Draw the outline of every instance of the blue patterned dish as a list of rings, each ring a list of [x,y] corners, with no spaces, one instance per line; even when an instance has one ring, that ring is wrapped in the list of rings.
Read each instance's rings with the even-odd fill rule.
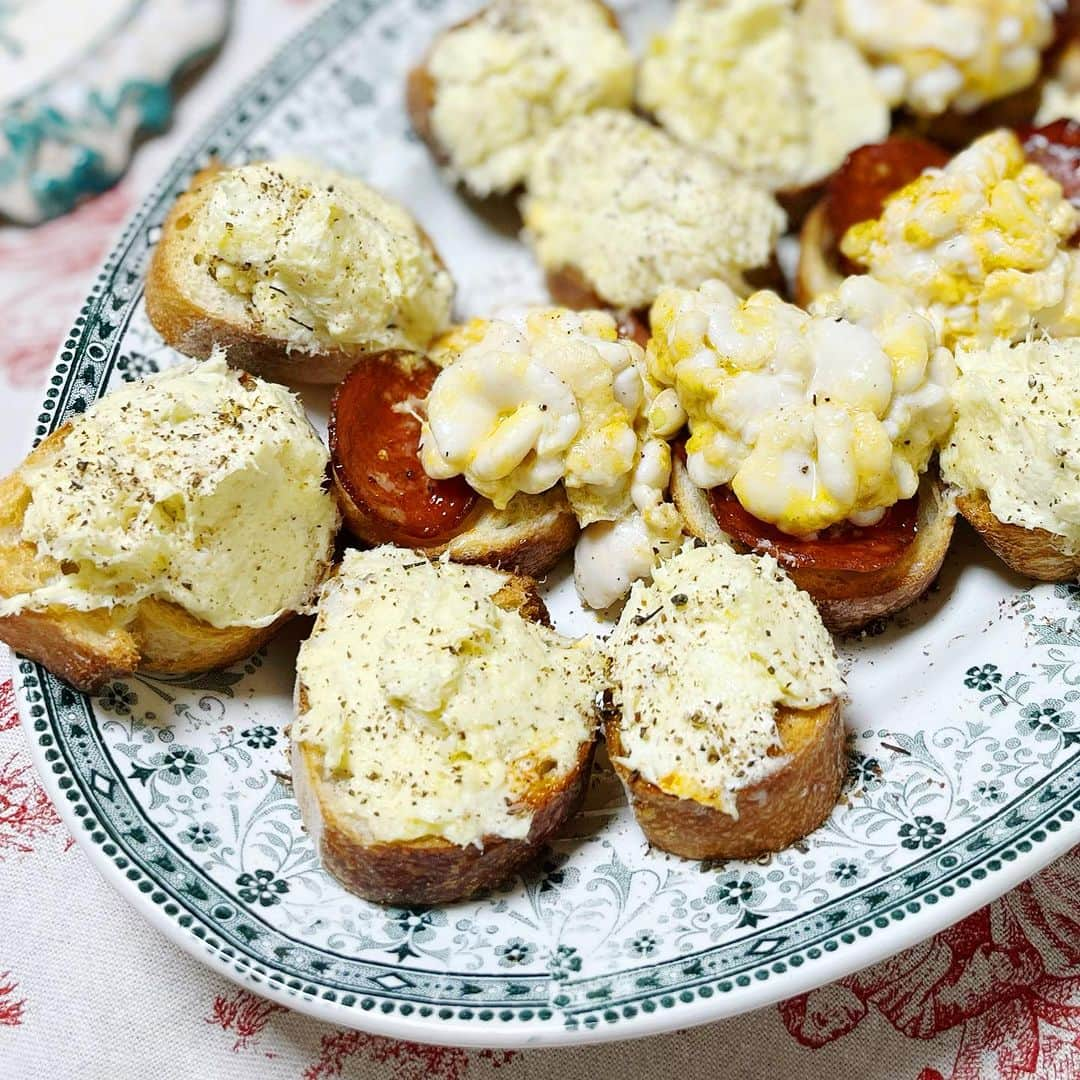
[[[227,0],[101,0],[81,6],[75,18],[69,0],[8,0],[0,3],[0,215],[28,225],[68,211],[80,197],[108,188],[126,167],[137,132],[164,128],[172,113],[171,83],[176,73],[206,53],[222,39],[227,21]]]
[[[290,1006],[341,1024],[420,1041],[515,1046],[632,1037],[745,1011],[835,979],[924,938],[1016,884],[1080,840],[1080,586],[1023,588],[962,529],[938,588],[883,632],[848,642],[850,766],[844,797],[829,822],[803,843],[770,859],[702,865],[647,850],[610,771],[597,769],[586,808],[543,864],[503,890],[471,903],[424,910],[378,908],[348,895],[320,869],[287,785],[285,754],[296,641],[287,635],[242,666],[186,683],[140,678],[114,683],[94,701],[76,693],[31,662],[20,660],[16,683],[38,766],[74,835],[108,880],[167,936],[210,966]],[[110,387],[177,361],[145,320],[142,279],[163,216],[191,175],[213,155],[235,162],[272,154],[307,155],[365,176],[409,204],[435,239],[461,286],[461,315],[542,296],[540,279],[522,247],[480,219],[443,184],[407,127],[401,75],[437,29],[467,14],[474,0],[340,0],[294,40],[171,169],[111,255],[59,356],[36,431],[42,437]],[[576,633],[604,627],[579,609],[565,571],[547,583],[548,599],[559,625]],[[640,37],[665,4],[620,5],[631,31]]]

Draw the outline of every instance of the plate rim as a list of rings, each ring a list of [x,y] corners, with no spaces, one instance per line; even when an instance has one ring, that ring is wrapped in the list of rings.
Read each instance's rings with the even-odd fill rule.
[[[213,935],[220,933],[213,923],[195,915],[186,928],[159,903],[148,902],[148,893],[161,882],[145,869],[145,860],[117,835],[111,840],[124,854],[111,856],[87,834],[99,827],[82,778],[75,774],[65,756],[55,749],[53,709],[31,719],[35,705],[27,696],[38,689],[45,696],[44,678],[51,678],[39,664],[18,657],[13,675],[19,709],[34,766],[72,838],[105,880],[144,919],[187,954],[242,987],[322,1021],[391,1038],[449,1046],[514,1049],[545,1046],[577,1046],[645,1037],[731,1018],[819,988],[912,947],[952,925],[1034,875],[1075,846],[1075,829],[1061,827],[1063,809],[1073,819],[1080,808],[1078,792],[1056,801],[1039,819],[1027,822],[1026,834],[1013,834],[1003,845],[1028,840],[1031,849],[1010,861],[998,860],[998,869],[984,867],[981,879],[962,866],[924,895],[938,898],[921,906],[919,918],[886,919],[864,916],[856,933],[838,930],[827,947],[797,967],[789,966],[782,978],[752,979],[732,993],[712,993],[685,1001],[686,990],[662,996],[673,999],[664,1008],[638,1009],[633,1017],[605,1016],[599,1009],[571,1026],[560,1020],[560,1009],[551,1006],[548,1021],[491,1016],[498,1024],[459,1017],[457,1003],[446,1018],[433,1009],[431,1017],[419,1017],[380,1005],[378,991],[331,1001],[321,996],[313,979],[307,987],[289,985],[299,981],[275,970],[265,974],[227,956]],[[1072,758],[1055,771],[1059,773],[1077,763]],[[767,958],[754,974],[768,968]],[[978,856],[985,863],[993,852]]]
[[[428,1018],[383,1007],[377,990],[351,1003],[320,997],[316,979],[304,984],[279,970],[265,975],[231,959],[214,944],[215,924],[196,915],[186,927],[146,897],[158,879],[133,865],[142,858],[116,836],[111,842],[124,850],[122,866],[88,835],[95,825],[94,803],[81,778],[58,749],[59,721],[51,707],[38,712],[31,695],[38,692],[47,700],[50,675],[39,665],[19,657],[13,672],[19,709],[36,769],[74,839],[106,881],[150,923],[188,954],[242,986],[323,1021],[394,1038],[458,1046],[510,1048],[579,1045],[646,1036],[735,1016],[819,987],[897,953],[933,935],[1024,881],[1076,844],[1080,831],[1071,823],[1080,809],[1078,792],[1059,796],[1037,822],[1025,822],[1025,832],[1013,832],[1002,845],[1027,840],[1030,849],[973,878],[967,867],[965,883],[920,906],[918,917],[891,919],[864,914],[857,929],[838,931],[834,940],[797,966],[788,965],[781,978],[769,978],[767,958],[737,991],[697,995],[674,988],[670,994],[657,993],[661,1006],[622,1015],[601,1005],[569,1025],[563,1009],[549,1000],[549,1018],[458,1017],[459,1001],[445,1018],[436,1008]],[[120,350],[91,340],[109,290],[141,232],[148,247],[169,199],[230,138],[234,147],[254,121],[277,104],[297,80],[288,78],[291,64],[300,78],[316,60],[307,43],[334,40],[331,27],[354,28],[379,10],[403,0],[335,0],[284,43],[268,62],[246,79],[179,152],[133,214],[98,273],[72,329],[57,353],[34,437],[35,444],[58,425],[70,408],[81,359],[104,364],[85,406],[107,383]],[[144,291],[141,275],[116,292],[124,304],[113,308],[114,347]],[[1080,764],[1080,755],[1073,755],[1037,784]],[[1032,797],[1031,788],[998,814]],[[936,891],[949,886],[950,876],[935,882]],[[981,820],[976,829],[996,821],[997,813]],[[977,856],[985,864],[993,856],[985,852]],[[957,868],[952,877],[963,879],[966,871]]]

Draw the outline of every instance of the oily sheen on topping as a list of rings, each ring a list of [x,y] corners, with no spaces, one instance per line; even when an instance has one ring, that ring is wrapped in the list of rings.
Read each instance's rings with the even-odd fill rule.
[[[997,338],[1018,340],[1040,330],[1058,338],[1080,334],[1080,253],[1067,243],[1080,225],[1080,212],[1063,197],[1061,186],[1038,165],[1028,161],[1014,133],[1001,129],[980,138],[941,169],[925,173],[889,198],[879,218],[853,225],[840,242],[841,253],[867,269],[871,275],[900,292],[933,322],[947,347],[963,342],[988,343]]]
[[[646,354],[651,376],[657,383],[670,388],[691,431],[686,446],[687,471],[695,486],[707,489],[729,485],[747,512],[791,535],[808,539],[842,521],[861,527],[877,524],[894,503],[914,497],[932,454],[951,425],[953,417],[949,389],[955,373],[951,355],[938,345],[932,326],[893,291],[862,275],[846,279],[836,293],[819,298],[808,313],[765,291],[741,300],[721,282],[708,282],[697,290],[665,290],[652,309],[653,338]],[[664,423],[669,430],[677,416]]]
[[[479,497],[461,478],[433,479],[425,472],[418,456],[421,426],[417,415],[440,369],[417,354],[387,354],[358,364],[335,392],[330,421],[330,447],[335,475],[355,505],[367,516],[371,538],[407,546],[434,546],[452,536],[463,526]]]
[[[737,791],[763,779],[784,764],[776,723],[776,708],[811,709],[837,698],[842,685],[831,640],[808,595],[799,591],[770,557],[738,555],[721,545],[699,546],[689,543],[676,555],[655,569],[652,585],[636,584],[607,647],[615,706],[621,711],[620,739],[624,756],[619,761],[668,794],[699,802],[735,816]]]
[[[880,139],[889,131],[890,111],[869,66],[853,45],[834,34],[817,12],[799,10],[794,0],[743,0],[720,4],[712,0],[680,0],[670,25],[653,40],[640,68],[638,103],[674,135],[691,145],[709,150],[733,171],[771,190],[795,190],[817,182],[830,173],[852,148]]]
[[[879,218],[887,197],[921,175],[925,169],[942,167],[948,162],[950,153],[930,141],[911,136],[892,136],[882,142],[863,146],[853,151],[828,181],[825,194],[826,215],[834,237],[838,241],[853,224],[866,220]]]
[[[297,679],[302,706],[293,737],[320,750],[323,776],[341,789],[340,813],[349,817],[351,830],[370,844],[440,837],[458,845],[482,844],[484,837],[522,838],[529,834],[532,814],[519,803],[539,775],[568,773],[595,732],[594,700],[601,672],[598,653],[589,641],[575,643],[498,605],[491,598],[506,584],[506,576],[488,568],[430,561],[402,548],[383,547],[364,552],[347,551],[337,575],[323,588],[315,628],[297,657]]]
[[[713,516],[722,530],[755,552],[772,555],[785,569],[811,569],[871,573],[896,564],[915,539],[917,530],[918,498],[906,499],[890,507],[876,524],[862,527],[845,524],[828,528],[813,539],[797,539],[754,517],[745,510],[728,486],[710,489],[708,496]]]
[[[447,335],[433,346],[432,358],[445,365],[432,386],[424,407],[420,459],[428,475],[442,480],[460,476],[499,509],[520,493],[536,494],[561,484],[583,531],[575,557],[575,579],[582,597],[589,606],[604,608],[623,596],[633,580],[648,575],[656,558],[670,551],[682,533],[678,515],[666,496],[671,462],[669,444],[655,431],[648,417],[656,389],[647,378],[641,347],[619,336],[616,320],[607,312],[531,308],[512,318],[477,321]]]
[[[903,104],[919,115],[938,115],[950,107],[963,114],[1030,85],[1039,74],[1042,51],[1054,38],[1055,0],[932,0],[833,0],[840,31],[858,46],[877,69],[878,83],[892,104]]]
[[[268,627],[285,612],[307,610],[322,570],[330,559],[339,519],[332,498],[323,489],[328,455],[296,398],[284,388],[229,369],[221,352],[204,362],[185,364],[110,392],[71,424],[59,455],[22,467],[21,478],[30,491],[19,537],[56,568],[38,588],[0,601],[0,617],[60,605],[82,611],[123,608],[148,598],[170,601],[214,627]]]

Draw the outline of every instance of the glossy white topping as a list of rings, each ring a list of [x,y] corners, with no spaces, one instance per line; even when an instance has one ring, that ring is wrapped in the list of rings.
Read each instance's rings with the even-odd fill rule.
[[[672,387],[692,433],[686,445],[688,475],[702,489],[729,483],[742,505],[753,515],[795,535],[808,536],[844,520],[871,525],[896,501],[913,496],[931,455],[953,422],[949,389],[955,372],[950,352],[938,346],[932,326],[893,291],[864,275],[847,278],[835,294],[818,299],[808,313],[765,291],[742,301],[722,282],[709,282],[696,291],[665,290],[651,311],[653,335],[647,356],[651,377],[660,385]]]

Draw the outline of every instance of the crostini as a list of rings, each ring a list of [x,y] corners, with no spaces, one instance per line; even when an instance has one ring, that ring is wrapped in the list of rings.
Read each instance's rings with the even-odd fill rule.
[[[880,217],[888,197],[921,175],[926,168],[942,168],[950,158],[948,151],[927,140],[901,134],[853,150],[828,180],[821,198],[805,218],[800,229],[799,256],[795,279],[795,299],[800,306],[807,307],[817,296],[834,291],[849,274],[862,272],[863,268],[844,257],[839,250],[839,242],[853,224]]]
[[[1035,161],[1029,161],[1019,137],[1011,131],[1000,130],[981,137],[942,168],[929,170],[886,199],[881,216],[854,224],[839,242],[842,254],[897,291],[934,323],[945,346],[952,348],[962,343],[987,344],[997,339],[1020,340],[1043,331],[1056,338],[1080,334],[1080,252],[1069,242],[1080,226],[1080,211],[1068,201],[1059,182]]]
[[[412,125],[451,179],[477,198],[509,194],[523,183],[543,137],[569,119],[597,108],[628,108],[633,100],[634,60],[612,11],[599,0],[497,0],[467,20],[439,35],[422,63],[409,73],[406,98]]]
[[[796,588],[771,558],[737,554],[722,546],[689,545],[656,570],[652,585],[636,584],[606,648],[612,685],[612,712],[604,724],[609,757],[624,784],[635,816],[650,845],[694,859],[750,858],[783,849],[820,825],[837,803],[844,774],[844,732],[840,706],[842,686],[833,645],[810,599]]]
[[[948,3],[922,0],[810,0],[820,7],[831,7],[836,30],[850,40],[875,67],[879,85],[892,105],[902,107],[913,121],[920,122],[926,135],[952,146],[963,146],[990,128],[1027,122],[1038,104],[1038,80],[1043,69],[1044,54],[1055,44],[1058,32],[1054,14],[1061,6],[1053,0],[958,0]]]
[[[955,355],[960,374],[954,390],[958,418],[941,456],[942,475],[955,488],[957,508],[990,547],[1013,571],[1037,580],[1060,581],[1075,579],[1080,573],[1080,339],[1057,340],[1038,338],[1014,344],[999,342],[987,348],[964,348]]]
[[[722,282],[710,282],[697,291],[665,290],[652,309],[654,335],[646,355],[652,379],[670,389],[656,399],[652,421],[660,433],[675,433],[687,422],[690,434],[672,469],[672,494],[689,534],[773,555],[817,603],[827,626],[834,631],[854,630],[909,605],[932,583],[943,561],[953,530],[953,511],[929,469],[931,458],[954,421],[950,389],[956,372],[950,352],[938,345],[932,326],[886,287],[867,277],[852,277],[806,312],[765,291],[742,301]]]
[[[796,300],[805,307],[817,296],[834,289],[846,274],[864,272],[866,267],[842,254],[839,244],[849,229],[860,223],[880,218],[890,197],[931,169],[942,170],[951,158],[944,148],[924,139],[902,134],[852,152],[828,182],[822,198],[805,219],[800,232],[800,248],[795,287]],[[1024,127],[1017,132],[1027,163],[1036,165],[1061,186],[1064,199],[1080,209],[1080,123],[1064,119],[1038,127]],[[1024,268],[1024,253],[1012,242],[1008,243],[1009,263],[1014,270]],[[940,183],[932,190],[923,191],[922,200],[941,198],[945,186]],[[969,193],[982,181],[968,181],[964,186]],[[989,238],[989,228],[986,237],[966,237],[965,244]],[[970,291],[976,288],[974,281],[961,286]],[[1047,203],[1047,211],[1052,213],[1057,203]],[[977,168],[976,163],[968,161],[968,169]],[[986,204],[994,197],[989,193]]]
[[[736,178],[710,154],[689,147],[627,111],[599,110],[572,120],[549,136],[536,153],[521,204],[526,234],[547,277],[551,295],[560,303],[636,311],[648,308],[664,285],[695,287],[708,278],[721,277],[740,289],[745,272],[768,266],[787,217],[770,193]]]
[[[212,167],[199,172],[168,214],[145,283],[147,315],[166,343],[189,356],[204,358],[217,344],[227,348],[231,365],[286,383],[337,383],[361,358],[390,349],[421,350],[448,325],[455,286],[426,234],[406,210],[357,179],[311,163],[284,161],[258,163],[235,168]]]
[[[200,364],[187,364],[112,392],[46,439],[0,487],[0,639],[85,691],[94,691],[110,678],[134,673],[184,675],[224,666],[255,651],[293,614],[307,610],[330,565],[340,518],[325,485],[327,453],[296,399],[284,389],[230,369],[219,354]]]
[[[890,109],[869,65],[851,43],[837,35],[812,12],[800,10],[794,0],[748,0],[719,4],[712,0],[678,0],[671,23],[653,40],[639,70],[637,104],[680,140],[713,153],[731,172],[775,193],[789,213],[808,198],[808,192],[826,178],[853,148],[885,138],[890,128]]]
[[[560,486],[541,493],[519,493],[501,509],[475,492],[459,477],[432,479],[420,462],[421,409],[440,369],[427,357],[409,353],[387,353],[355,367],[336,390],[332,401],[329,435],[334,489],[348,530],[367,545],[390,543],[423,550],[431,558],[445,553],[457,562],[486,564],[534,577],[544,576],[573,545],[579,534],[578,522]]]
[[[291,728],[292,784],[305,824],[326,869],[349,890],[371,901],[409,906],[450,903],[502,884],[555,837],[579,804],[587,785],[598,726],[596,702],[604,674],[598,651],[587,641],[572,643],[546,627],[546,611],[533,582],[487,568],[434,561],[401,548],[382,547],[367,552],[347,551],[338,572],[322,589],[316,624],[297,659],[296,718]]]
[[[648,575],[656,559],[679,542],[682,523],[666,496],[671,456],[665,440],[648,435],[646,417],[654,390],[646,376],[642,348],[620,335],[615,318],[607,312],[541,308],[465,325],[435,342],[427,358],[397,355],[355,370],[336,393],[330,441],[336,482],[349,528],[364,541],[404,543],[462,561],[477,561],[539,575],[581,536],[575,567],[579,593],[590,607],[607,607],[626,593],[635,578]]]

